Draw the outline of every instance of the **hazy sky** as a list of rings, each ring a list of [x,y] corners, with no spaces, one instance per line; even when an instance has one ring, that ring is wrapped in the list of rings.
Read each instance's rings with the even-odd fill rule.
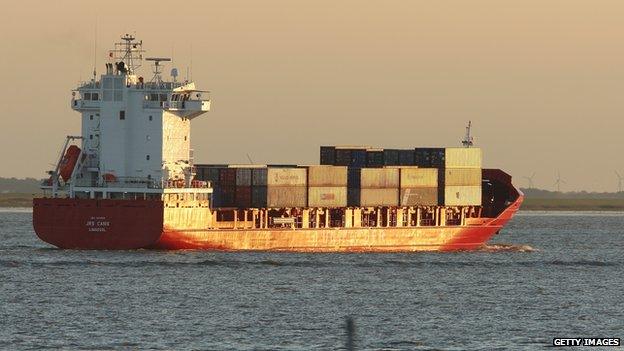
[[[212,91],[213,111],[193,121],[192,142],[197,163],[244,163],[248,152],[255,163],[317,163],[319,144],[357,144],[383,147],[458,146],[468,119],[473,121],[476,144],[484,149],[485,166],[501,168],[512,174],[519,185],[527,185],[522,177],[536,173],[535,186],[552,189],[557,169],[567,182],[561,190],[617,190],[616,168],[624,176],[624,1],[565,0],[481,1],[227,1],[142,2],[94,1],[16,1],[0,17],[0,72],[2,79],[0,86],[0,176],[30,176],[42,178],[55,160],[65,135],[79,133],[79,114],[70,110],[71,91],[79,81],[89,79],[93,70],[95,29],[97,21],[97,70],[102,73],[108,48],[125,32],[136,33],[150,56],[172,56],[183,77],[192,60],[192,77],[200,87]]]

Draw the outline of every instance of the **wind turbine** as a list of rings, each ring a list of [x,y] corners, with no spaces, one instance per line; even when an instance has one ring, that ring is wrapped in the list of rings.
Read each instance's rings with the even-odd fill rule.
[[[525,176],[522,178],[525,178],[528,182],[528,188],[530,189],[534,189],[534,186],[533,179],[535,175],[535,171],[530,177]]]
[[[557,192],[560,192],[560,185],[566,183],[566,181],[561,178],[560,173],[558,170],[556,176],[557,177],[555,182],[554,184],[556,187],[557,188]]]
[[[615,173],[618,179],[618,192],[622,192],[623,191],[622,186],[623,183],[622,182],[624,178],[616,171],[615,172]]]

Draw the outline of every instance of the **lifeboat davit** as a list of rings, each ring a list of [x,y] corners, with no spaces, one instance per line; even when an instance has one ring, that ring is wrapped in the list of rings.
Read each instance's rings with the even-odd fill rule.
[[[65,182],[69,180],[76,165],[78,159],[80,155],[81,151],[79,147],[75,145],[68,146],[68,148],[62,160],[59,168],[60,170],[60,175]]]

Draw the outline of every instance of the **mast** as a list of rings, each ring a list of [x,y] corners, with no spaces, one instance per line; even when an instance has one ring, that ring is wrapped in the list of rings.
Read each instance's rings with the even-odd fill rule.
[[[461,143],[465,148],[469,148],[473,146],[473,138],[471,135],[471,121],[469,121],[467,126],[466,127],[466,132],[464,138]]]
[[[110,53],[110,57],[114,59],[117,71],[123,74],[133,74],[141,65],[143,57],[142,41],[136,41],[134,35],[126,34],[121,37],[122,42],[115,43],[115,48]]]

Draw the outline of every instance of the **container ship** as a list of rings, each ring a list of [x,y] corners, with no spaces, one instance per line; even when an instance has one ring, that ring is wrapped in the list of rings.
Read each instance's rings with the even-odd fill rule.
[[[43,196],[33,199],[33,227],[39,239],[59,248],[116,250],[145,249],[175,250],[186,249],[246,251],[335,252],[381,252],[474,250],[480,248],[510,220],[523,201],[523,194],[511,184],[511,176],[501,170],[482,168],[482,150],[473,146],[469,125],[461,147],[394,149],[340,146],[321,146],[319,165],[221,165],[195,164],[190,142],[190,121],[209,111],[211,103],[209,92],[197,89],[194,82],[179,79],[175,67],[168,78],[163,78],[163,65],[171,59],[160,57],[144,57],[142,42],[127,34],[111,49],[104,74],[80,84],[72,93],[71,108],[80,113],[82,129],[79,136],[67,136],[54,169],[42,184]],[[137,71],[146,60],[153,68],[147,79]]]

